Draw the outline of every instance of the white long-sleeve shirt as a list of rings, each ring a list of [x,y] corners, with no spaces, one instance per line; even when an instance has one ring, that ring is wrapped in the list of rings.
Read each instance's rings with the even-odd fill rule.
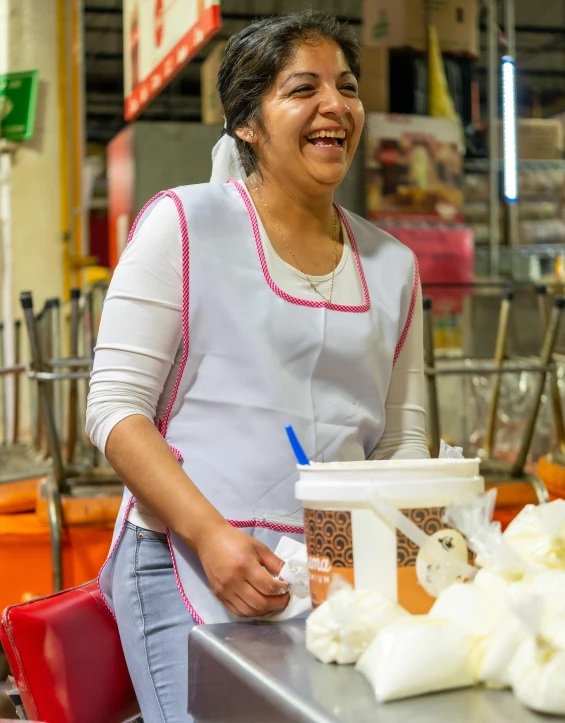
[[[86,431],[92,442],[104,453],[110,432],[121,420],[138,413],[152,422],[163,413],[171,396],[181,360],[182,344],[181,320],[182,308],[182,282],[181,241],[177,212],[170,198],[164,198],[155,207],[124,252],[114,273],[103,311],[98,337],[86,414]],[[394,366],[385,407],[386,421],[384,432],[370,459],[424,458],[429,456],[425,431],[422,303],[419,291],[413,318],[402,350]],[[302,273],[282,260],[275,252],[257,213],[268,269],[275,283],[290,295],[304,299],[321,300]],[[344,242],[342,257],[335,272],[333,303],[353,306],[364,302],[361,283],[346,229],[342,226]],[[310,277],[325,298],[329,298],[332,274],[321,277]],[[135,523],[155,529],[162,526],[144,516]]]

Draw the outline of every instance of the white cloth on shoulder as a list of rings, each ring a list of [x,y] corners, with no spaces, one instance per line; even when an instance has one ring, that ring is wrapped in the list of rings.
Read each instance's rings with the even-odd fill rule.
[[[226,133],[224,133],[217,142],[212,151],[212,170],[210,182],[217,183],[225,183],[231,179],[240,179],[244,177],[245,173],[241,163],[235,140]]]

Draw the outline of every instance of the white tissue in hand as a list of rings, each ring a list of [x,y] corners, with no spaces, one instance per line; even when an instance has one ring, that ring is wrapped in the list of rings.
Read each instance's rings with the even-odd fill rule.
[[[399,619],[381,631],[358,662],[356,668],[366,676],[374,690],[377,700],[383,702],[449,689],[472,686],[475,681],[476,663],[474,659],[473,643],[466,629],[456,622],[427,616],[412,616]]]
[[[280,541],[276,549],[275,554],[281,559],[285,561],[285,563],[279,574],[279,578],[290,585],[293,594],[300,598],[308,597],[310,593],[309,588],[309,575],[306,545],[290,538],[283,537]]]
[[[279,578],[290,585],[290,600],[288,605],[282,612],[269,614],[261,619],[280,622],[306,613],[311,607],[309,588],[309,576],[306,545],[289,537],[282,537],[279,542],[274,554],[286,563],[279,574]]]
[[[551,503],[537,506],[527,505],[509,525],[503,534],[504,539],[520,556],[533,572],[545,569],[560,569],[565,570],[565,500],[560,499]]]
[[[408,615],[405,610],[377,591],[364,591],[354,590],[348,587],[334,594],[308,616],[306,624],[306,648],[323,663],[351,664],[356,662],[360,656],[369,646],[376,635],[381,629],[401,616]]]
[[[539,642],[534,638],[529,638],[519,648],[510,665],[510,677],[514,693],[518,700],[524,705],[538,712],[556,715],[565,715],[565,651],[555,647],[550,643]],[[561,623],[565,626],[565,618]]]

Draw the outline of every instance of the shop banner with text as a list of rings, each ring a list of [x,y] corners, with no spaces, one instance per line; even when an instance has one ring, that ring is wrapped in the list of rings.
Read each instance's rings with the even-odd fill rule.
[[[219,30],[221,21],[219,0],[123,0],[125,118],[129,121],[134,120],[149,103]]]

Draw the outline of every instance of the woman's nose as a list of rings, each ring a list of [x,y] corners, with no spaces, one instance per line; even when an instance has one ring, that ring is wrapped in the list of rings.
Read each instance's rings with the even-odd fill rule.
[[[334,87],[329,87],[324,90],[320,105],[320,113],[331,113],[343,117],[347,113],[348,109],[347,99],[342,94],[338,88]]]

